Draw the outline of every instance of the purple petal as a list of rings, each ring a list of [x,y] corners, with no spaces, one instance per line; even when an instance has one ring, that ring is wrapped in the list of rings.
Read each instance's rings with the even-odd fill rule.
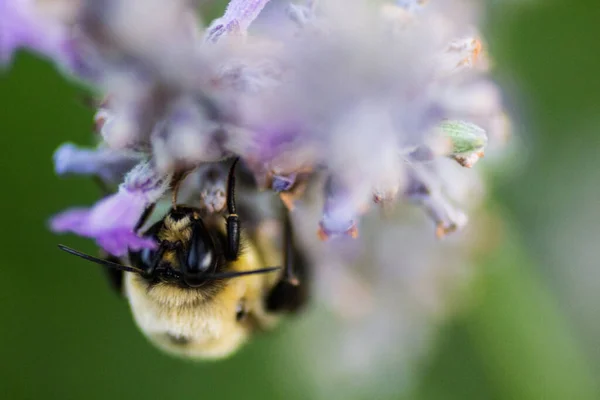
[[[258,158],[264,161],[269,161],[276,157],[297,147],[297,142],[303,137],[302,133],[297,126],[290,125],[289,127],[271,127],[261,129],[255,133],[255,143],[257,150],[257,154]]]
[[[107,235],[99,237],[96,239],[99,246],[109,253],[119,257],[127,254],[127,250],[138,251],[144,248],[156,248],[156,242],[149,238],[140,237],[128,230],[124,230],[122,231],[112,232],[111,235]]]
[[[411,162],[421,163],[430,162],[434,161],[437,155],[429,146],[425,145],[420,145],[412,151],[407,155],[407,159]]]
[[[311,21],[315,19],[315,12],[316,2],[313,0],[305,2],[307,4],[290,4],[287,9],[287,14],[290,19],[301,27],[303,27]]]
[[[217,42],[221,36],[233,33],[245,33],[252,22],[255,20],[269,0],[231,0],[228,5],[224,15],[212,22],[206,35],[206,41],[211,42]]]
[[[55,216],[50,222],[51,230],[55,232],[66,232],[71,231],[80,234],[86,230],[84,224],[90,212],[88,208],[74,208]]]
[[[100,201],[93,207],[93,211],[88,217],[88,222],[93,229],[97,231],[104,231],[128,228],[132,230],[148,203],[144,198],[128,191],[119,191],[117,194],[107,197]]]
[[[150,163],[144,162],[135,167],[127,176],[124,183],[120,187],[118,192],[101,200],[88,210],[79,208],[66,211],[54,217],[50,223],[51,229],[56,232],[71,232],[84,237],[94,238],[102,249],[116,256],[124,256],[128,250],[154,246],[153,240],[138,237],[134,231],[139,218],[147,206],[157,201],[167,189],[170,181],[169,177],[159,176],[154,170]]]
[[[15,51],[21,48],[28,48],[49,57],[71,70],[77,69],[80,65],[80,58],[77,53],[75,44],[66,25],[46,14],[34,0],[0,0],[0,64],[6,64],[10,62]]]
[[[359,220],[361,212],[354,200],[352,195],[348,189],[343,187],[330,176],[325,186],[326,198],[322,217],[319,223],[320,229],[319,234],[323,240],[333,236],[349,236],[356,237],[358,233],[357,228],[357,221]]]
[[[286,176],[280,175],[273,175],[272,188],[275,192],[281,192],[290,190],[296,182],[297,175],[296,173],[292,173]]]
[[[122,191],[103,199],[90,209],[83,209],[79,208],[68,210],[54,217],[50,222],[51,230],[61,233],[71,232],[81,236],[95,239],[100,247],[111,254],[117,256],[126,255],[129,248],[134,249],[153,246],[153,242],[146,238],[141,238],[136,235],[133,230],[138,219],[147,205],[145,201],[127,191]]]
[[[430,176],[423,170],[418,170],[414,169],[409,171],[407,184],[404,194],[406,198],[410,201],[420,205],[433,221],[436,225],[436,236],[441,238],[452,232],[462,228],[467,222],[467,216],[461,211],[452,205],[450,201],[445,197],[439,185],[435,184],[434,177]]]
[[[162,175],[155,170],[154,165],[150,162],[142,162],[129,172],[120,188],[120,191],[128,192],[141,200],[144,200],[146,205],[157,201],[169,187],[171,175]]]
[[[94,149],[86,149],[80,148],[71,143],[65,143],[58,148],[54,153],[54,157],[55,170],[58,175],[72,174],[91,175],[97,175],[106,182],[115,183],[121,181],[126,172],[130,170],[141,161],[141,155],[137,153],[122,151],[117,151],[106,148]]]

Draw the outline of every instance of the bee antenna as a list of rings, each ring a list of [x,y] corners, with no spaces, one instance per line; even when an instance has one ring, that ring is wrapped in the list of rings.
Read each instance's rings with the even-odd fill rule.
[[[272,272],[281,269],[280,267],[269,267],[267,268],[259,269],[247,271],[239,271],[225,272],[213,274],[205,275],[206,279],[210,280],[225,279],[233,278],[241,276],[256,274],[260,274]]]
[[[177,207],[177,203],[178,193],[182,183],[188,175],[188,174],[192,172],[192,170],[184,170],[174,175],[171,181],[172,195],[172,206],[175,210]]]
[[[58,248],[68,253],[100,265],[119,270],[129,272],[142,273],[142,270],[137,268],[116,263],[98,258],[92,256],[78,251],[63,245],[59,243]]]

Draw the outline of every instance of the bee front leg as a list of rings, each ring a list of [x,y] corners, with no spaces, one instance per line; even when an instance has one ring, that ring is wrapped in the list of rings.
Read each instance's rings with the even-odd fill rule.
[[[140,230],[145,224],[154,210],[157,203],[153,203],[148,206],[147,206],[138,220],[134,228],[134,232],[137,234]]]
[[[227,260],[232,261],[238,259],[240,238],[240,223],[236,208],[235,199],[235,167],[240,158],[236,158],[231,166],[228,177],[227,188],[227,209],[228,215],[226,218],[227,240],[225,251],[225,256]]]
[[[120,295],[123,295],[123,271],[118,270],[113,268],[103,267],[104,272],[108,282],[110,286],[114,291]],[[105,254],[102,258],[105,260],[117,263],[121,263],[120,259],[111,255]]]
[[[266,299],[266,305],[267,309],[273,312],[295,312],[302,308],[306,303],[308,298],[309,288],[308,265],[304,257],[294,243],[293,235],[290,218],[286,215],[284,222],[284,271],[282,277],[269,293]]]

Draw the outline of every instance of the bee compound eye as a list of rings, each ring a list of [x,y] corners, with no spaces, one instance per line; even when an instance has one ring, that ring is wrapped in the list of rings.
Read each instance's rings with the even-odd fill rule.
[[[131,264],[136,267],[143,271],[143,275],[147,277],[152,277],[154,273],[154,269],[156,266],[157,257],[160,257],[156,249],[148,248],[144,248],[137,251],[130,251],[129,256]]]
[[[186,274],[197,276],[203,274],[212,269],[216,264],[217,259],[215,253],[211,247],[212,246],[201,238],[196,238],[196,240],[192,241],[188,254],[187,261],[187,269]]]
[[[144,265],[149,266],[152,264],[154,257],[155,253],[156,252],[149,248],[145,248],[140,251],[140,260]]]
[[[134,266],[143,270],[147,270],[152,265],[156,252],[152,249],[148,248],[144,248],[138,251],[129,251],[129,257],[131,262]]]

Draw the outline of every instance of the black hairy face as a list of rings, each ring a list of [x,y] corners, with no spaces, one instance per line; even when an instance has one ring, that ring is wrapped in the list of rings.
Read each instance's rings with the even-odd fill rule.
[[[192,208],[178,207],[169,212],[165,218],[152,226],[144,235],[156,240],[156,249],[143,249],[129,254],[132,264],[143,272],[141,275],[152,284],[163,282],[175,284],[185,288],[195,288],[206,285],[209,281],[214,280],[215,274],[219,272],[224,263],[221,242],[218,232],[207,229],[197,210]]]

